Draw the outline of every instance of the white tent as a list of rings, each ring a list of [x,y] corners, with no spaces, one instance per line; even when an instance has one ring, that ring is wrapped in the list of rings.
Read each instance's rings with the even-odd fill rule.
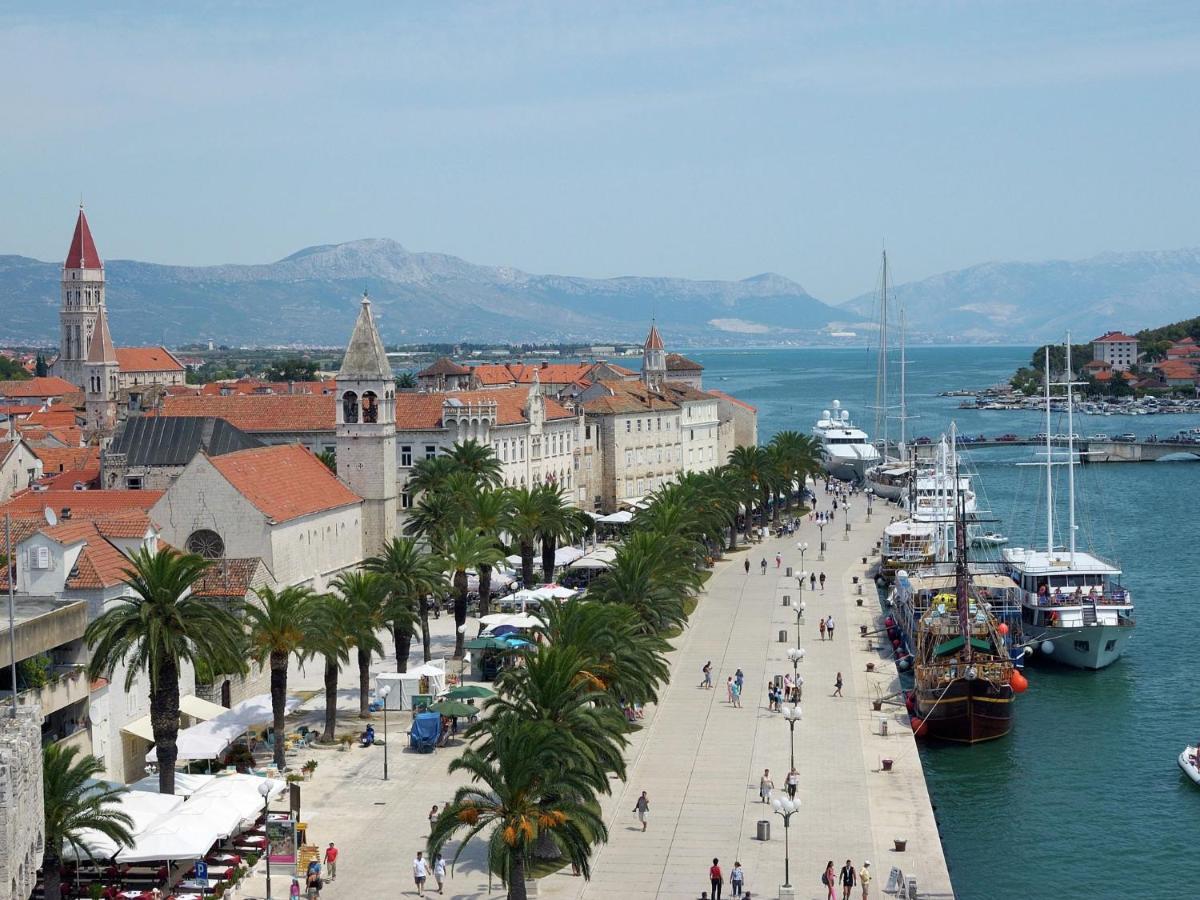
[[[216,801],[240,816],[240,823],[234,833],[249,827],[255,822],[263,809],[264,803],[260,788],[265,783],[270,786],[269,796],[271,800],[282,794],[286,787],[286,782],[278,779],[269,779],[249,774],[234,773],[214,776],[194,793],[188,802],[192,803],[200,799]]]
[[[273,716],[270,694],[262,694],[242,702],[209,721],[180,731],[177,740],[178,760],[205,760],[217,758],[227,747],[248,730],[272,722]],[[299,697],[286,697],[285,708],[288,713],[300,704]],[[157,748],[153,747],[146,755],[146,761],[157,761]]]
[[[186,798],[190,796],[217,776],[204,774],[198,774],[176,771],[175,776],[175,795]],[[158,775],[154,773],[128,785],[129,790],[150,792],[157,793],[159,789],[159,780]]]
[[[532,628],[545,624],[541,619],[531,614],[521,613],[517,614],[492,616],[486,617],[489,619],[495,619],[498,621],[491,622],[488,629],[483,633],[488,634],[492,628],[503,626],[509,626],[520,629],[525,628]]]
[[[117,857],[120,862],[131,863],[152,861],[197,859],[205,856],[216,842],[237,832],[241,824],[241,815],[222,799],[193,797],[171,812],[161,817],[143,832],[134,836],[134,845],[121,850]]]
[[[627,524],[633,520],[633,513],[623,510],[597,518],[597,522],[607,524]]]
[[[138,790],[131,790],[118,795],[110,808],[124,813],[132,819],[131,835],[135,837],[149,828],[156,822],[182,806],[185,798],[174,795],[166,795]],[[118,849],[117,845],[108,837],[97,831],[86,829],[79,833],[79,841],[89,848],[94,859],[99,860],[111,859]],[[79,854],[71,847],[64,844],[63,859],[87,859],[87,853]]]
[[[391,690],[384,702],[388,710],[411,709],[413,696],[417,694],[438,695],[446,689],[445,660],[422,664],[404,673],[379,673],[376,677],[376,697],[384,686],[390,686]]]
[[[584,555],[584,551],[574,546],[565,546],[556,548],[555,555],[555,568],[565,566]]]
[[[612,563],[615,559],[616,551],[614,547],[607,545],[603,545],[572,563],[571,568],[576,569],[605,569],[610,568]]]

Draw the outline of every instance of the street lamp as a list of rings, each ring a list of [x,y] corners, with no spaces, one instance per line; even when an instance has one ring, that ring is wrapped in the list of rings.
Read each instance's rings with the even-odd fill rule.
[[[807,542],[798,542],[796,548],[800,554],[800,568],[804,569],[804,557],[809,545]]]
[[[867,512],[866,521],[871,521],[872,508],[874,496],[874,492],[872,488],[868,487],[865,492],[867,503]]]
[[[849,540],[851,528],[850,516],[851,508],[850,503],[845,503],[843,508],[845,513],[845,523],[844,540]]]
[[[805,601],[803,599],[803,594],[805,583],[809,573],[803,570],[798,574],[799,595],[800,599],[797,609],[797,645],[799,642],[799,626],[802,622],[802,615],[806,607]]]
[[[264,856],[266,860],[266,899],[272,900],[270,855],[271,851],[271,838],[269,826],[269,805],[271,789],[271,781],[264,779],[258,789],[264,801],[264,831],[266,838]]]
[[[460,683],[462,680],[468,655],[465,651],[463,657],[460,657]],[[457,627],[457,633],[463,637],[464,641],[467,633],[467,625],[465,623]]]
[[[819,551],[818,561],[824,561],[826,546],[823,534],[823,531],[826,523],[823,517],[817,522],[820,534]]]
[[[388,737],[387,720],[387,710],[388,708],[387,699],[392,689],[392,685],[385,685],[379,689],[378,696],[382,702],[383,718],[383,733],[384,743],[383,766],[383,780],[388,780],[388,748],[390,741]]]
[[[799,801],[788,797],[782,797],[773,800],[772,807],[775,813],[783,818],[785,831],[785,882],[782,887],[790,890],[790,843],[789,839],[790,819],[799,809],[800,805]]]

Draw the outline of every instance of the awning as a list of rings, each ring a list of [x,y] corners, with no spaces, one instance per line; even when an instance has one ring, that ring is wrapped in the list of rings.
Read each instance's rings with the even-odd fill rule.
[[[633,520],[633,513],[626,511],[619,511],[614,513],[600,517],[595,521],[605,524],[627,524]]]
[[[122,733],[137,737],[152,743],[154,742],[154,737],[151,722],[151,717],[147,714],[134,721],[129,723],[121,728]]]
[[[225,708],[192,695],[188,695],[180,698],[180,712],[200,722],[209,721],[227,712]],[[147,714],[120,728],[122,732],[147,741],[153,743],[154,738],[150,715]]]
[[[179,731],[177,742],[179,761],[215,759],[235,740],[251,728],[271,722],[273,718],[270,694],[262,694],[238,704],[210,720]],[[286,697],[285,710],[289,712],[300,704],[299,697]],[[157,748],[151,748],[145,757],[148,762],[157,762]]]

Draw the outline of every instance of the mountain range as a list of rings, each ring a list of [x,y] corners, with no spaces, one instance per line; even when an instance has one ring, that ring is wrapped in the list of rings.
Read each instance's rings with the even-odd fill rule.
[[[835,330],[871,331],[875,294],[865,294],[839,305],[820,301],[791,279],[768,273],[733,282],[631,276],[605,279],[531,274],[513,268],[477,265],[450,255],[409,251],[390,239],[369,239],[307,248],[276,262],[262,265],[172,266],[125,260],[106,261],[107,302],[117,343],[178,343],[208,338],[224,344],[337,344],[349,331],[357,310],[355,299],[366,289],[374,302],[385,342],[398,344],[437,340],[495,342],[639,340],[652,317],[678,346],[818,343]],[[987,263],[896,286],[893,295],[903,304],[912,339],[1023,343],[1056,337],[1068,327],[1083,335],[1115,328],[1133,330],[1195,315],[1200,304],[1200,249],[1108,254],[1081,261]],[[9,254],[0,258],[0,340],[30,343],[56,340],[61,265]]]

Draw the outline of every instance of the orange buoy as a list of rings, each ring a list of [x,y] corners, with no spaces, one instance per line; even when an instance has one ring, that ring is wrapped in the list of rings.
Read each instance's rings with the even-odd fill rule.
[[[1028,680],[1021,672],[1014,670],[1010,678],[1009,683],[1015,693],[1024,693],[1027,689],[1029,684]]]
[[[915,716],[910,716],[910,722],[915,736],[924,736],[926,729],[924,720]]]
[[[1002,622],[998,626],[997,631],[1002,635],[1007,635],[1009,632],[1009,627],[1006,623]]]

